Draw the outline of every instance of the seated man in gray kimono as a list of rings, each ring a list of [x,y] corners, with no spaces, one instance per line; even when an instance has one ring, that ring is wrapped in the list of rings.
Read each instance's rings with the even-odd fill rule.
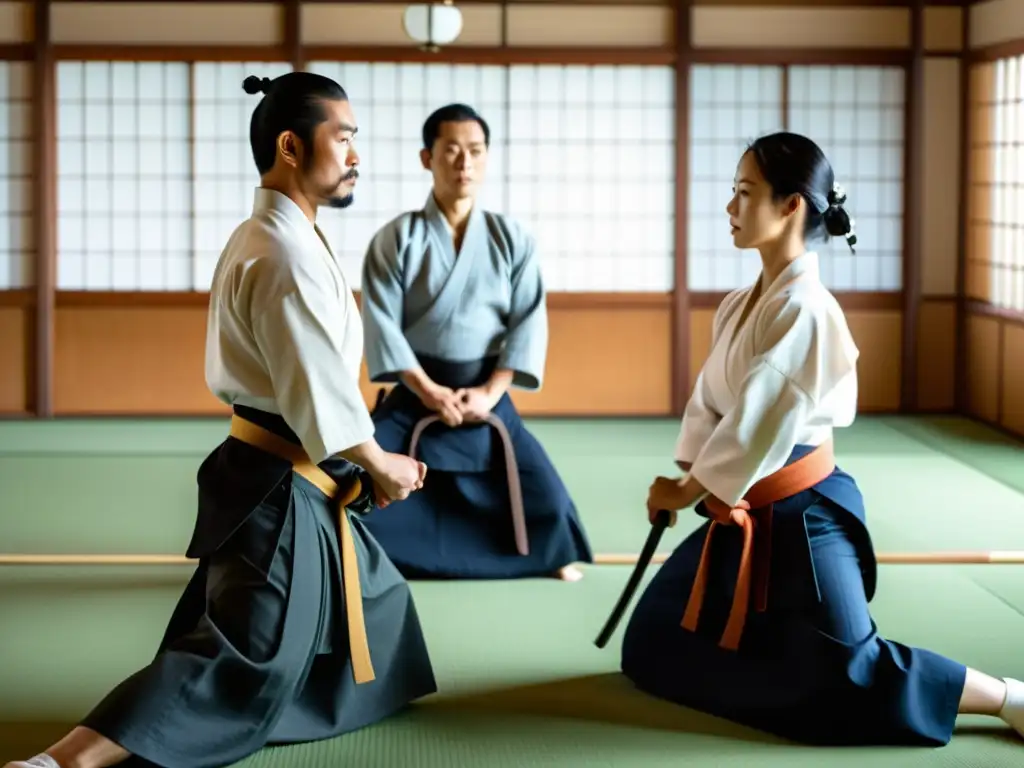
[[[368,528],[406,578],[513,578],[552,575],[571,581],[583,576],[573,563],[592,562],[592,552],[574,503],[546,453],[524,425],[507,391],[513,386],[536,391],[542,384],[548,337],[545,295],[534,238],[508,216],[484,210],[475,198],[486,171],[491,132],[485,120],[467,105],[453,104],[437,109],[423,125],[422,165],[433,175],[433,187],[422,209],[402,213],[376,233],[366,253],[362,279],[362,310],[370,380],[397,383],[373,413],[378,443],[387,451],[414,453],[431,468],[422,490],[365,519]]]

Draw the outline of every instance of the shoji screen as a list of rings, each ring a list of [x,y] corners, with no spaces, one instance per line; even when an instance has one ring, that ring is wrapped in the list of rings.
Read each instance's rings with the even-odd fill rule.
[[[537,236],[547,288],[553,291],[659,292],[672,290],[674,278],[674,72],[670,66],[562,66],[518,65],[510,67],[508,192],[510,213],[521,221]]]
[[[858,242],[854,256],[843,238],[833,238],[828,244],[816,243],[812,245],[821,255],[822,280],[832,289],[842,291],[896,291],[902,287],[904,196],[904,69],[895,67],[794,66],[789,69],[788,96],[788,129],[811,137],[822,149],[832,164],[836,179],[848,195],[846,207],[854,221]]]
[[[58,202],[58,288],[66,290],[185,290],[193,288],[191,228],[191,134],[189,104],[189,68],[185,63],[84,62],[60,61],[57,68]]]
[[[192,188],[194,215],[191,246],[194,259],[190,288],[204,291],[209,289],[216,263],[232,231],[251,214],[255,188],[261,183],[252,156],[249,138],[250,117],[261,96],[247,94],[241,85],[248,75],[273,78],[292,70],[288,63],[196,62],[194,66],[192,89],[194,96],[193,134],[194,138]]]
[[[972,78],[971,191],[968,290],[969,296],[1009,309],[1024,311],[1024,149],[1024,57],[1014,57],[978,66]]]
[[[773,66],[706,65],[693,67],[691,97],[690,190],[688,228],[688,283],[693,291],[724,291],[752,283],[760,269],[758,254],[735,251],[729,234],[726,209],[736,166],[746,146],[759,135],[785,129],[809,136],[823,149],[848,197],[847,208],[855,221],[859,243],[853,256],[843,238],[808,244],[820,253],[823,279],[831,289],[843,291],[890,291],[900,289],[902,278],[904,70],[888,67]]]
[[[360,157],[360,174],[353,205],[343,211],[325,210],[320,213],[321,227],[340,260],[347,279],[356,290],[361,286],[360,271],[367,246],[377,230],[401,212],[423,207],[431,188],[431,174],[421,166],[422,124],[434,109],[454,101],[472,105],[488,123],[492,133],[486,178],[483,184],[481,202],[493,211],[505,212],[505,200],[506,72],[504,67],[467,64],[373,63],[311,62],[309,70],[336,79],[349,95],[359,128],[355,145]]]
[[[994,149],[992,144],[995,95],[994,90],[994,64],[986,62],[974,66],[971,71],[969,93],[969,143],[968,234],[966,241],[966,295],[970,298],[987,302],[993,299],[992,270],[991,226],[994,173],[993,163]]]
[[[431,187],[430,174],[419,164],[423,120],[436,108],[454,101],[470,104],[486,118],[492,133],[487,175],[480,204],[515,217],[536,237],[548,291],[665,291],[673,289],[674,81],[671,67],[518,65],[510,67],[466,65],[379,64],[315,62],[309,68],[337,79],[348,90],[361,129],[358,140],[362,172],[355,204],[345,211],[324,211],[323,225],[355,287],[366,246],[375,231],[401,211],[422,206]]]
[[[28,287],[34,281],[32,227],[33,182],[31,176],[33,149],[32,139],[33,131],[30,97],[31,91],[31,65],[25,62],[0,62],[0,291]]]
[[[725,209],[732,196],[732,188],[738,162],[749,143],[760,135],[780,130],[783,126],[782,68],[774,66],[699,65],[693,68],[691,78],[688,243],[688,288],[693,291],[726,291],[751,283],[760,271],[760,260],[757,252],[737,251],[733,245]]]
[[[360,180],[354,205],[343,211],[323,210],[319,219],[353,287],[358,289],[362,259],[373,232],[402,211],[423,206],[431,186],[430,172],[421,167],[422,124],[433,109],[456,100],[474,106],[491,125],[492,144],[480,203],[516,217],[536,236],[548,291],[670,291],[673,286],[674,174],[674,80],[671,66],[482,66],[478,65],[314,62],[309,69],[335,78],[348,91],[359,125]],[[58,207],[59,288],[67,290],[208,290],[216,261],[232,229],[250,213],[258,178],[249,147],[249,120],[258,98],[245,93],[241,84],[248,74],[273,78],[289,70],[287,63],[61,62],[58,71],[59,196]]]

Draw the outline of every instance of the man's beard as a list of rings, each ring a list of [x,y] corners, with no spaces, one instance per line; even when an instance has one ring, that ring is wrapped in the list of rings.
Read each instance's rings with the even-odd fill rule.
[[[354,201],[354,192],[350,192],[346,195],[332,195],[327,198],[327,205],[332,208],[341,209],[349,207]],[[357,170],[354,168],[343,176],[339,183],[339,187],[347,181],[357,179],[359,175]]]
[[[350,193],[343,196],[332,196],[327,199],[327,203],[328,207],[336,209],[343,209],[349,207],[354,201],[354,193]]]

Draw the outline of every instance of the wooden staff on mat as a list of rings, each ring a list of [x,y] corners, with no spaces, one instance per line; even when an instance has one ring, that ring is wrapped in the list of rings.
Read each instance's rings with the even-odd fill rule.
[[[113,566],[118,565],[195,565],[197,560],[179,555],[141,554],[0,554],[0,566],[38,565],[42,566],[87,565]],[[1000,564],[1024,564],[1024,550],[979,550],[973,551],[917,552],[901,552],[877,553],[876,558],[880,564],[913,565]],[[603,565],[639,565],[642,555],[624,554],[595,555],[594,564]],[[669,555],[661,553],[652,555],[646,564],[659,564],[665,561]]]
[[[1024,550],[991,551],[987,550],[968,551],[896,552],[876,553],[876,561],[881,564],[914,565],[912,564],[933,565],[962,564],[1024,564]],[[604,554],[595,556],[594,563],[605,565],[631,565],[638,562],[638,556],[630,554]],[[668,554],[661,553],[653,556],[649,562],[658,564],[662,563],[668,558]]]

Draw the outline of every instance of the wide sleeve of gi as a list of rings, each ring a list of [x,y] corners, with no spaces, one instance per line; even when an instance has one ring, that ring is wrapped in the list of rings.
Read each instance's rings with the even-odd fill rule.
[[[281,415],[298,437],[311,460],[317,463],[373,438],[374,427],[358,384],[359,371],[345,363],[346,334],[353,333],[345,302],[341,301],[328,279],[288,260],[267,258],[249,270],[253,283],[250,293],[249,317],[255,341],[265,361]]]
[[[855,375],[856,353],[845,332],[845,324],[812,297],[789,297],[780,302],[773,302],[758,314],[761,327],[755,330],[758,352],[741,386],[734,407],[725,414],[693,462],[689,473],[712,494],[730,506],[738,503],[754,483],[785,466],[802,430],[826,397],[847,378]]]
[[[401,248],[398,223],[392,222],[377,232],[368,246],[362,269],[361,307],[365,344],[364,352],[370,380],[376,382],[398,382],[400,373],[420,367],[417,357],[406,338],[402,325],[404,301],[401,264]]]
[[[712,409],[708,400],[705,372],[703,368],[698,376],[683,415],[674,453],[674,460],[685,467],[691,466],[719,423],[721,415]],[[720,303],[712,322],[711,350],[716,346],[720,338],[722,325],[742,291],[733,291]]]
[[[702,370],[697,379],[691,396],[684,411],[679,434],[675,447],[674,456],[675,461],[684,465],[692,465],[701,450],[713,433],[720,419],[719,415],[710,408],[705,397],[705,376]]]
[[[513,245],[514,251],[512,255],[510,305],[504,343],[496,366],[513,371],[512,386],[529,390],[539,390],[542,385],[546,360],[549,333],[545,291],[534,238],[517,227]]]

